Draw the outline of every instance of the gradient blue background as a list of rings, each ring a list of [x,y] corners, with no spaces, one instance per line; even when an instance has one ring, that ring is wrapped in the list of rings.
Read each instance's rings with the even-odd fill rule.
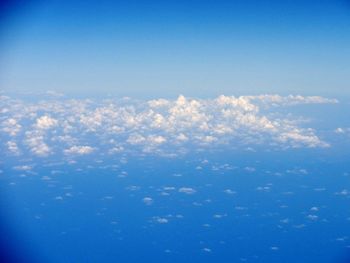
[[[348,95],[350,75],[350,1],[167,1],[49,1],[8,1],[1,23],[0,73],[2,90],[26,92],[30,91],[39,92],[54,90],[70,94],[81,95],[109,94],[147,98],[152,97],[173,97],[181,93],[188,96],[212,97],[221,94],[294,93],[340,96]]]

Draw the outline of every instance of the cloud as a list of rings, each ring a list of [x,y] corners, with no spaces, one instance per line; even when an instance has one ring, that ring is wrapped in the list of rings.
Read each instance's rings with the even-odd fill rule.
[[[144,197],[142,200],[143,203],[147,205],[152,205],[154,201],[151,197]]]
[[[251,101],[256,101],[270,107],[281,106],[289,106],[303,104],[333,104],[338,103],[338,100],[334,99],[325,98],[320,96],[307,96],[307,97],[299,95],[279,96],[281,95],[260,95],[256,96],[245,96],[243,97]]]
[[[24,134],[26,134],[25,144],[29,147],[31,152],[36,155],[39,156],[43,157],[48,155],[52,152],[51,151],[50,147],[46,144],[44,140],[44,136],[41,132],[35,131],[28,131]]]
[[[123,146],[117,146],[113,147],[113,148],[109,150],[109,154],[113,154],[123,152],[125,150]]]
[[[161,224],[165,224],[169,222],[170,221],[166,218],[160,217],[154,217],[153,220],[158,223]]]
[[[346,127],[339,127],[337,128],[333,131],[337,134],[342,134],[349,135],[350,133],[350,128]]]
[[[329,147],[330,145],[318,136],[316,130],[309,128],[301,127],[297,117],[279,112],[280,107],[296,106],[302,104],[312,104],[337,103],[337,100],[314,96],[307,97],[288,95],[290,96],[270,95],[246,96],[235,97],[222,95],[212,99],[201,99],[189,98],[181,95],[174,100],[158,99],[146,101],[140,101],[129,98],[120,100],[116,99],[101,100],[53,98],[48,101],[43,100],[37,103],[31,103],[9,98],[2,101],[3,108],[2,112],[1,131],[8,138],[4,142],[10,151],[14,152],[16,148],[14,142],[10,137],[16,137],[16,146],[22,150],[26,148],[33,154],[40,156],[46,156],[53,153],[58,153],[82,155],[92,153],[95,149],[110,154],[125,154],[131,151],[137,151],[143,154],[149,153],[172,157],[181,154],[197,149],[235,145],[235,147],[251,148],[255,145],[263,145],[276,148],[317,147]],[[335,131],[341,133],[345,132],[345,128],[340,128]]]
[[[133,145],[140,144],[146,141],[145,137],[144,137],[141,135],[136,133],[131,135],[130,135],[127,140],[127,142]]]
[[[30,171],[33,167],[29,165],[23,165],[19,166],[14,166],[13,168],[14,170],[23,171]]]
[[[36,127],[40,129],[49,129],[57,125],[58,121],[48,116],[42,116],[36,120]]]
[[[20,152],[19,148],[18,147],[16,142],[12,141],[8,141],[7,144],[8,149],[11,153],[16,154],[18,155]]]
[[[236,192],[230,189],[226,189],[225,188],[224,193],[231,195],[236,194]]]
[[[153,135],[148,137],[148,141],[152,144],[161,144],[165,142],[166,142],[166,140],[163,136],[159,136]]]
[[[317,136],[312,133],[304,134],[300,131],[301,130],[295,129],[294,130],[286,132],[281,133],[279,136],[278,140],[279,140],[283,143],[290,143],[292,147],[308,146],[309,147],[327,147],[331,146],[327,143],[320,140]]]
[[[1,125],[2,127],[2,131],[6,132],[7,133],[11,136],[16,136],[20,131],[22,126],[20,125],[16,119],[12,118],[7,118],[9,119],[4,120]]]
[[[64,150],[65,155],[66,154],[69,154],[84,155],[92,153],[94,150],[95,149],[89,146],[73,146],[68,149]]]
[[[339,127],[335,129],[335,133],[340,133],[338,134],[344,133],[347,131],[343,128]]]
[[[189,194],[193,194],[196,193],[196,190],[192,188],[188,187],[182,187],[177,190],[181,193]]]

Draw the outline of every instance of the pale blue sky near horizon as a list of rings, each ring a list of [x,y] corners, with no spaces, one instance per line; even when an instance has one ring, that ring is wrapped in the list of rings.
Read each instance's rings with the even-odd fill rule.
[[[221,94],[236,95],[270,93],[336,96],[349,95],[350,71],[350,4],[344,1],[280,1],[91,1],[38,1],[21,7],[20,3],[2,22],[0,57],[0,89],[5,91],[38,92],[49,90],[77,95],[99,95],[108,94],[146,98],[151,97],[173,97],[178,95],[212,97]]]

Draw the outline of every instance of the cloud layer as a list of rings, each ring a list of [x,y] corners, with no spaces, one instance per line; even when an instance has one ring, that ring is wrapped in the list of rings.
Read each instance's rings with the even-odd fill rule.
[[[318,137],[313,129],[301,127],[297,118],[286,117],[279,113],[279,107],[288,107],[305,104],[337,103],[337,100],[314,96],[313,97],[268,95],[234,97],[222,95],[213,99],[199,99],[187,98],[181,95],[176,100],[159,99],[144,101],[137,101],[127,98],[116,100],[111,99],[97,101],[56,98],[52,100],[33,103],[21,101],[4,96],[0,96],[1,106],[1,142],[9,153],[16,154],[30,153],[39,156],[47,156],[52,154],[75,155],[84,155],[96,152],[110,154],[115,154],[126,151],[132,148],[144,153],[172,153],[185,152],[195,148],[207,148],[212,146],[223,145],[246,146],[263,145],[286,148],[291,147],[325,147],[330,146]]]

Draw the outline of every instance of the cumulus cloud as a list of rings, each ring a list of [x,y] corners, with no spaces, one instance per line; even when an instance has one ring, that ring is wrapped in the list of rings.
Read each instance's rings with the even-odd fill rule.
[[[306,145],[309,147],[327,147],[331,146],[327,143],[320,140],[317,136],[312,133],[308,133],[304,134],[297,129],[290,131],[281,133],[278,139],[279,140],[283,143],[293,142],[291,143],[292,147],[298,147],[302,145]]]
[[[25,144],[29,147],[31,152],[36,155],[38,156],[42,156],[43,157],[48,155],[51,153],[51,149],[44,140],[44,135],[41,133],[37,131],[28,131],[24,134],[26,134]]]
[[[11,153],[15,154],[19,154],[20,152],[19,148],[18,147],[16,142],[12,141],[8,141],[7,144],[8,149]]]
[[[133,149],[145,153],[163,154],[170,157],[180,153],[185,153],[193,149],[232,144],[236,146],[251,147],[255,145],[264,145],[283,148],[308,147],[329,147],[328,143],[322,140],[314,129],[299,127],[298,118],[284,114],[279,114],[278,109],[282,107],[303,104],[310,104],[337,103],[337,100],[314,96],[309,97],[297,96],[264,95],[254,96],[242,96],[238,97],[222,95],[213,99],[201,99],[187,98],[181,95],[174,100],[162,99],[156,99],[148,101],[137,101],[130,99],[112,99],[96,101],[86,99],[82,100],[58,98],[36,103],[30,103],[8,98],[2,101],[1,122],[1,132],[9,138],[4,141],[10,151],[15,152],[17,148],[27,148],[33,154],[40,156],[46,156],[54,152],[59,153],[81,155],[92,153],[96,148],[109,154],[117,154],[126,153]],[[345,128],[336,129],[336,133],[345,133]],[[16,137],[16,146],[14,142],[12,137]],[[22,134],[23,138],[17,139]]]
[[[11,136],[15,136],[20,132],[21,128],[21,126],[16,119],[12,118],[8,118],[2,122],[2,131],[6,132],[7,133]]]
[[[66,154],[69,154],[84,155],[92,153],[94,150],[95,149],[89,146],[73,146],[68,149],[64,150],[65,155]]]
[[[36,127],[40,129],[49,129],[57,125],[58,121],[48,116],[42,116],[36,120]]]

